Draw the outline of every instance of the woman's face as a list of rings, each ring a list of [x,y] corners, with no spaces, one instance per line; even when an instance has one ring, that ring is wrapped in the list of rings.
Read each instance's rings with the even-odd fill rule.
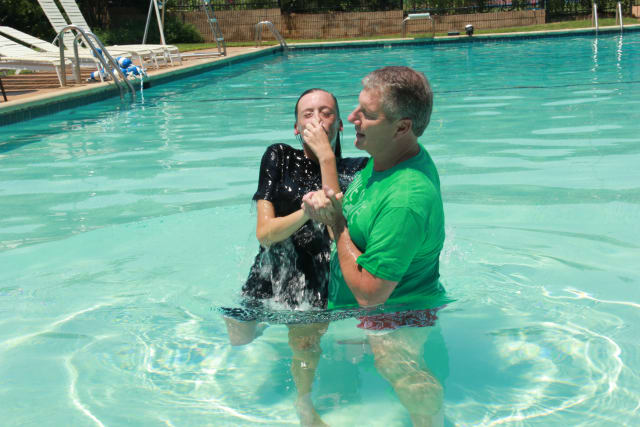
[[[333,98],[329,93],[322,91],[316,91],[307,94],[300,99],[298,103],[297,120],[294,127],[297,133],[302,133],[308,123],[316,120],[320,123],[327,134],[332,147],[335,149],[335,142],[338,132],[342,127],[342,123],[338,116],[336,106]]]

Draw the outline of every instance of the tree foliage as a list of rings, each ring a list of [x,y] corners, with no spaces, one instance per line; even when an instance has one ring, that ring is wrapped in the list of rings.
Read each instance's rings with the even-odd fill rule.
[[[0,0],[0,25],[9,26],[43,39],[51,41],[55,37],[55,33],[40,6],[36,0]]]
[[[102,27],[109,22],[109,0],[76,0],[76,1],[85,19],[91,28]]]
[[[105,45],[122,44],[130,44],[141,43],[143,38],[146,21],[146,15],[137,15],[115,22],[107,29],[102,29],[96,28],[94,31]],[[195,43],[202,42],[203,38],[193,25],[183,23],[176,16],[167,14],[165,18],[164,33],[166,42],[170,44],[177,43]],[[147,38],[147,43],[160,43],[159,29],[154,17],[149,27],[149,32]]]

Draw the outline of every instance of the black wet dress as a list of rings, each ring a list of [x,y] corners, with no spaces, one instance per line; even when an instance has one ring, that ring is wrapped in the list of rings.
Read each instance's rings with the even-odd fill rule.
[[[330,251],[330,240],[325,226],[309,220],[291,236],[283,241],[272,245],[267,249],[261,247],[250,270],[249,276],[242,290],[244,296],[254,300],[273,299],[289,308],[326,308],[328,291]],[[276,217],[286,216],[300,209],[303,195],[322,188],[320,166],[304,156],[304,151],[285,144],[275,144],[268,147],[262,159],[257,192],[253,195],[253,200],[267,200],[273,204]],[[337,160],[338,177],[341,190],[345,191],[357,172],[365,166],[368,158],[342,158]]]

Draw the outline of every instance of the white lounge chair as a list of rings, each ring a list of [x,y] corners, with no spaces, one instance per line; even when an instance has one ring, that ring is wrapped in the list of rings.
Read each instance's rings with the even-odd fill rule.
[[[4,37],[0,36],[0,69],[16,70],[18,73],[23,70],[38,71],[55,71],[61,86],[63,86],[63,82],[62,75],[60,58],[37,52],[25,47],[24,55],[20,54],[14,46],[16,43]],[[65,65],[71,65],[71,61],[65,58]]]
[[[29,46],[39,50],[51,57],[59,57],[59,47],[52,44],[46,41],[32,36],[16,29],[6,26],[0,26],[0,34],[6,36],[10,37],[23,43],[27,46],[20,45],[5,38],[2,42],[6,52],[8,52],[13,56],[17,55],[22,56],[38,53],[28,47]],[[86,49],[82,49],[79,53],[79,63],[81,68],[94,68],[99,71],[102,65],[99,59],[90,53]],[[65,58],[70,60],[75,64],[75,56],[71,53],[65,53]],[[122,52],[121,54],[129,57],[128,52]]]
[[[133,58],[137,58],[141,67],[148,63],[152,63],[157,68],[159,68],[158,59],[166,62],[166,54],[164,50],[156,48],[155,50],[145,45],[122,45],[120,46],[106,46],[107,50],[113,56],[130,56]],[[53,0],[37,0],[57,34],[69,25]],[[69,51],[73,52],[74,37],[67,37],[62,39],[65,46]],[[82,24],[73,23],[84,30],[91,31],[82,17]],[[83,48],[85,54],[92,54],[89,49]]]

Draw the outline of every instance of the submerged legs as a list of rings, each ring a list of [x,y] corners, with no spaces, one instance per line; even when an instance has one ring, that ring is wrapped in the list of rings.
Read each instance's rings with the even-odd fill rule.
[[[414,426],[423,426],[427,427],[444,426],[443,403],[443,388],[441,384],[429,370],[424,360],[424,349],[431,327],[404,327],[382,335],[368,334],[367,338],[375,359],[375,365],[381,376],[390,383],[403,406],[408,410]],[[288,342],[292,352],[291,372],[297,391],[295,407],[302,426],[327,426],[317,412],[311,399],[311,394],[317,368],[322,354],[321,339],[328,329],[328,323],[289,325]],[[241,321],[224,316],[231,345],[238,346],[248,344],[261,334],[265,324],[254,321]]]
[[[291,371],[297,390],[296,409],[302,426],[326,426],[315,409],[311,400],[311,392],[318,364],[322,351],[320,345],[321,338],[326,332],[328,328],[328,323],[315,323],[311,324],[289,325],[289,345],[292,351]],[[250,343],[263,332],[265,325],[256,321],[243,321],[223,316],[227,328],[230,344],[234,346],[242,346]]]
[[[442,426],[444,421],[442,408],[443,400],[443,387],[428,369],[424,361],[424,346],[431,327],[404,327],[383,335],[369,335],[368,339],[375,358],[375,364],[378,371],[393,387],[400,401],[407,409],[415,426]]]

